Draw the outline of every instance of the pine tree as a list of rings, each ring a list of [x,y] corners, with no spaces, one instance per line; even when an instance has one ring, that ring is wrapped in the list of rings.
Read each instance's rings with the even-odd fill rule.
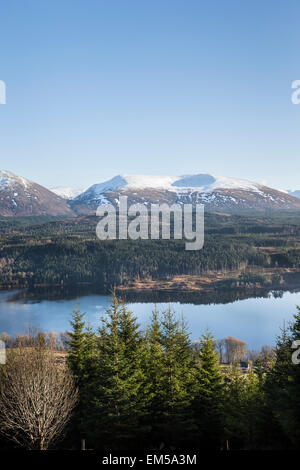
[[[163,437],[161,431],[161,423],[163,419],[164,401],[163,382],[164,372],[163,368],[164,352],[162,341],[161,321],[157,310],[155,309],[152,314],[150,325],[147,329],[145,335],[145,353],[143,359],[143,367],[145,375],[145,385],[144,392],[148,398],[147,403],[147,420],[150,424],[149,433],[149,439],[154,445],[162,441]]]
[[[81,439],[89,438],[89,442],[92,442],[92,437],[90,431],[93,427],[94,423],[94,413],[92,408],[93,394],[93,385],[94,381],[96,360],[95,336],[89,324],[85,329],[84,314],[80,312],[79,308],[76,308],[73,313],[73,317],[71,323],[73,331],[69,333],[68,350],[67,362],[72,372],[79,390],[79,400],[70,426],[72,434],[75,436],[75,441],[78,446]]]
[[[163,315],[161,326],[162,326],[162,333],[161,340],[164,353],[161,366],[162,370],[162,374],[160,384],[160,394],[162,405],[162,410],[160,428],[162,432],[161,438],[169,445],[183,445],[188,439],[188,435],[192,430],[192,426],[189,407],[192,399],[191,393],[192,367],[193,358],[189,336],[186,331],[186,327],[183,321],[180,325],[170,308]]]
[[[249,449],[256,449],[261,448],[264,438],[263,428],[264,424],[264,414],[265,398],[262,386],[263,377],[260,376],[252,370],[244,378],[245,383],[243,400],[244,406],[244,416],[245,420],[244,431],[245,446]]]
[[[232,372],[227,388],[227,392],[225,398],[225,438],[229,443],[231,450],[236,449],[255,449],[260,448],[262,441],[262,432],[263,418],[262,411],[264,404],[264,398],[262,390],[260,386],[260,380],[253,370],[246,374],[242,374],[236,365]]]
[[[84,371],[85,342],[85,335],[84,331],[85,325],[84,318],[85,314],[80,312],[78,306],[73,313],[71,324],[73,329],[73,331],[69,333],[68,350],[68,357],[67,359],[69,366],[78,385],[80,387],[83,379]]]
[[[211,334],[207,331],[202,337],[200,341],[198,353],[198,360],[195,369],[195,378],[193,408],[194,415],[197,427],[197,434],[198,446],[201,441],[201,446],[220,448],[220,444],[222,433],[223,392],[223,387],[224,379],[219,366],[219,358],[215,348],[215,343]]]
[[[238,366],[234,365],[229,373],[227,373],[227,377],[224,401],[224,438],[227,443],[227,445],[231,450],[243,448],[245,441],[245,428],[246,424],[245,413],[244,377],[241,376]]]
[[[136,359],[138,359],[137,354],[139,351],[143,340],[141,334],[139,330],[139,326],[137,322],[137,318],[128,309],[124,301],[120,302],[120,312],[119,317],[120,321],[119,328],[119,334],[125,349],[125,353],[128,359],[129,360],[133,361]],[[113,302],[118,302],[117,298],[115,293],[113,293]]]
[[[277,337],[274,362],[267,374],[265,383],[266,405],[266,411],[267,433],[269,445],[278,448],[286,448],[291,446],[290,440],[286,432],[288,424],[288,416],[287,412],[290,400],[288,383],[289,385],[292,364],[291,359],[291,339],[285,324],[281,330],[281,334]]]
[[[121,304],[113,292],[112,306],[106,312],[108,317],[103,319],[100,330],[99,349],[97,364],[97,377],[95,382],[96,392],[94,403],[97,420],[97,437],[104,447],[127,448],[131,445],[136,445],[139,434],[141,417],[143,413],[142,392],[142,387],[144,379],[139,349],[140,339],[137,331],[138,327],[135,320],[125,306]]]

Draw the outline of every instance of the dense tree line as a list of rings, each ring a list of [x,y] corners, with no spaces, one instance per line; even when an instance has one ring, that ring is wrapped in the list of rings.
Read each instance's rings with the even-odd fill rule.
[[[42,284],[57,284],[94,283],[108,290],[114,285],[126,285],[138,279],[164,279],[177,275],[203,275],[218,271],[243,270],[251,266],[264,267],[300,268],[300,224],[298,215],[273,216],[259,215],[254,216],[236,215],[227,216],[207,213],[205,217],[205,246],[201,251],[187,252],[183,240],[134,240],[101,241],[96,238],[95,229],[98,219],[94,217],[82,217],[59,220],[48,218],[38,218],[4,219],[0,220],[1,243],[0,248],[0,278],[2,287],[21,287]]]
[[[68,362],[78,385],[80,394],[80,402],[70,426],[69,438],[75,446],[82,438],[87,440],[88,447],[101,449],[158,448],[162,443],[169,448],[226,449],[291,449],[300,447],[300,366],[292,362],[292,342],[300,339],[300,309],[295,316],[295,321],[289,330],[284,329],[278,338],[273,361],[269,355],[257,357],[255,365],[248,374],[242,374],[236,364],[223,371],[216,349],[217,344],[207,331],[197,343],[191,344],[184,320],[178,320],[170,310],[160,314],[153,312],[151,324],[143,334],[140,330],[135,318],[114,295],[112,304],[96,335],[85,326],[83,314],[76,310],[73,319],[73,328],[69,345]]]
[[[137,278],[149,278],[158,279],[181,274],[189,274],[198,275],[217,270],[224,270],[239,269],[249,265],[270,266],[270,258],[249,244],[227,240],[206,240],[204,250],[186,252],[183,241],[131,241],[67,240],[63,239],[55,243],[46,243],[2,246],[0,250],[0,268],[2,285],[26,285],[60,283],[93,282],[101,285],[110,287],[115,284],[125,284]]]
[[[169,309],[161,313],[154,311],[149,326],[142,332],[135,318],[124,303],[114,294],[111,305],[102,319],[96,332],[84,321],[84,315],[77,309],[73,314],[72,331],[60,336],[39,333],[19,336],[9,347],[7,364],[0,366],[0,434],[27,448],[57,448],[78,449],[84,439],[88,448],[103,450],[140,449],[205,449],[298,449],[300,445],[300,359],[299,355],[300,337],[300,308],[289,328],[283,328],[274,349],[263,347],[261,354],[252,353],[253,364],[250,370],[242,372],[238,362],[246,353],[246,344],[232,337],[216,341],[208,331],[197,342],[191,343],[184,318],[179,319]],[[67,361],[62,361],[64,353],[53,351],[57,348],[62,349],[67,346]],[[0,448],[10,448],[9,441],[1,438]],[[231,363],[224,368],[223,360]]]

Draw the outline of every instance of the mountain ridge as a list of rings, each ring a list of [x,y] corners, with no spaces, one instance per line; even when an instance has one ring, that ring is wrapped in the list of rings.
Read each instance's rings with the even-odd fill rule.
[[[128,205],[135,203],[142,203],[147,205],[164,203],[173,204],[183,204],[187,203],[198,204],[204,204],[206,210],[218,212],[222,211],[249,210],[300,210],[300,199],[296,194],[277,190],[248,180],[206,173],[190,174],[178,176],[162,175],[143,175],[121,174],[103,182],[94,184],[82,192],[79,188],[60,187],[50,190],[34,182],[5,170],[0,170],[0,216],[15,216],[48,215],[58,216],[93,215],[100,204],[113,203],[117,208],[119,197],[123,195],[128,197]]]
[[[99,204],[111,203],[117,206],[118,200],[121,195],[128,196],[128,204],[136,203],[153,204],[166,202],[170,204],[175,203],[182,204],[187,203],[204,204],[207,210],[243,210],[247,209],[258,210],[300,210],[300,200],[284,192],[256,183],[247,180],[206,173],[178,176],[138,175],[121,174],[107,181],[93,185],[69,202],[74,211],[80,214],[94,212]]]

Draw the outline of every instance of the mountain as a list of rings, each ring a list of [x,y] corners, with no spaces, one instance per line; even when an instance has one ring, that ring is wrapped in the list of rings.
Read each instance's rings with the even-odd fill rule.
[[[49,215],[53,216],[68,215],[74,215],[72,211],[65,200],[44,187],[20,176],[18,176],[8,171],[0,170],[0,216],[32,216]]]
[[[297,198],[300,198],[300,190],[290,191],[289,189],[288,194]]]
[[[137,203],[156,204],[165,202],[169,204],[178,203],[204,204],[207,210],[220,212],[238,210],[300,210],[300,191],[288,192],[279,191],[262,185],[245,180],[209,174],[201,174],[178,176],[119,175],[103,183],[95,184],[84,191],[67,187],[61,187],[50,190],[24,178],[7,171],[0,171],[0,216],[34,216],[45,215],[58,216],[63,215],[94,214],[99,204],[104,204],[110,202],[117,206],[119,196],[124,195],[128,196],[128,204]]]
[[[95,184],[69,202],[73,210],[79,214],[85,214],[94,213],[99,204],[110,202],[116,205],[120,195],[128,195],[128,204],[137,203],[185,203],[204,204],[206,209],[212,211],[239,210],[300,210],[300,200],[289,194],[255,183],[245,180],[210,174],[201,174],[178,176],[158,176],[132,175],[122,174],[102,183]]]
[[[49,188],[50,190],[59,196],[67,200],[72,199],[84,192],[87,188],[83,188],[65,187],[56,187],[52,188]]]

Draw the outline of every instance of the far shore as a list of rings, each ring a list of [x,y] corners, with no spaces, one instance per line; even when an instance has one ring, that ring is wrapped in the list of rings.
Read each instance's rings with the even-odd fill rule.
[[[217,271],[212,271],[203,275],[179,275],[169,276],[163,279],[154,279],[148,278],[131,280],[121,285],[115,285],[117,292],[122,293],[126,293],[143,292],[148,293],[152,291],[159,292],[181,292],[185,293],[192,292],[209,292],[224,288],[238,290],[264,289],[268,288],[273,289],[277,289],[300,288],[300,268],[264,268],[253,266],[254,267],[239,270]],[[98,283],[86,282],[79,282],[74,284],[59,283],[21,284],[0,285],[0,290],[15,290],[33,288],[61,287],[61,288],[73,286],[96,286]],[[103,293],[109,293],[114,286],[108,287],[98,285],[99,289],[103,289]]]

